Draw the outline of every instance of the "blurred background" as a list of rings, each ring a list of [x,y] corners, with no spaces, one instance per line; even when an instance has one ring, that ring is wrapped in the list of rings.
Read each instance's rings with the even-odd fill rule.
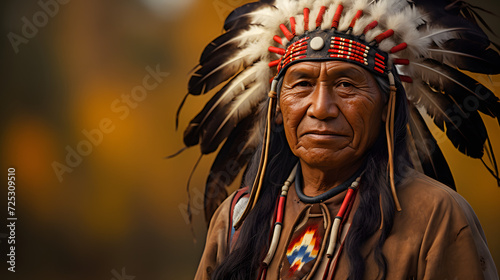
[[[249,1],[237,0],[22,0],[2,0],[0,4],[2,15],[0,29],[3,36],[1,45],[0,164],[3,180],[0,192],[0,279],[118,279],[133,276],[137,279],[193,279],[203,247],[206,229],[202,208],[202,194],[213,156],[203,156],[191,182],[193,220],[192,227],[187,222],[187,200],[186,185],[191,171],[200,154],[199,148],[190,148],[171,160],[164,158],[183,148],[182,131],[210,96],[190,97],[180,116],[179,131],[175,130],[175,113],[186,91],[190,72],[196,65],[204,46],[221,33],[223,21],[230,11]],[[470,159],[456,151],[446,139],[440,143],[451,166],[459,191],[470,203],[480,219],[496,264],[500,269],[500,190],[479,161]],[[16,273],[7,273],[6,180],[8,167],[16,168]],[[500,129],[496,120],[485,119],[496,152],[500,157]],[[475,76],[500,96],[500,77]],[[475,0],[470,2],[500,14],[499,0]],[[481,13],[496,33],[500,35],[500,19],[485,13]],[[143,81],[149,74],[148,89],[140,91]]]

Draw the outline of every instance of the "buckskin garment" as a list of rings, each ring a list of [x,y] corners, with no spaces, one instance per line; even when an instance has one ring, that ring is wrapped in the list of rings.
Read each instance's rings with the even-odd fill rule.
[[[395,213],[394,226],[382,249],[387,261],[387,272],[386,279],[451,279],[457,280],[484,279],[498,279],[497,270],[488,249],[485,236],[475,213],[463,197],[448,187],[416,171],[411,171],[405,181],[398,186],[398,194],[403,210]],[[323,205],[312,205],[301,202],[292,185],[287,198],[283,229],[278,248],[268,269],[266,279],[287,279],[288,262],[294,262],[290,257],[293,230],[299,226],[303,215],[311,207],[311,212],[318,211]],[[223,202],[212,218],[208,232],[205,248],[195,279],[208,279],[215,268],[229,253],[228,238],[230,210],[234,193]],[[380,234],[380,229],[366,242],[362,250],[366,266],[365,279],[381,279],[381,273],[374,257],[374,249]],[[310,273],[300,279],[322,279],[326,266],[325,247],[327,242],[321,242],[321,247],[311,253],[305,261],[316,263],[308,268]],[[333,279],[348,279],[349,261],[343,249],[338,257]],[[335,217],[344,198],[345,191],[321,203],[330,211],[325,216]],[[359,203],[356,198],[340,237],[341,241],[348,233],[348,229]]]

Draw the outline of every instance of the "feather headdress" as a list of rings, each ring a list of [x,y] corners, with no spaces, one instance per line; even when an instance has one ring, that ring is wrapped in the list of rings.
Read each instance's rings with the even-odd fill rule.
[[[406,90],[411,112],[409,124],[410,146],[415,152],[416,168],[454,188],[453,178],[439,147],[421,116],[428,114],[437,127],[444,131],[455,147],[461,152],[473,158],[479,158],[498,181],[498,170],[486,129],[479,112],[498,119],[500,115],[500,102],[494,93],[460,70],[486,74],[500,74],[500,56],[476,22],[478,17],[472,7],[461,1],[433,0],[408,1],[404,0],[262,0],[236,8],[227,18],[224,24],[225,33],[212,41],[203,51],[197,68],[189,81],[189,91],[179,108],[178,114],[188,96],[216,92],[198,115],[194,117],[184,132],[184,142],[187,147],[200,145],[202,154],[213,153],[223,144],[212,166],[205,190],[205,214],[207,222],[227,194],[225,188],[230,185],[248,161],[268,129],[262,129],[261,108],[267,101],[269,90],[273,91],[271,80],[282,73],[295,61],[315,59],[315,51],[331,60],[343,60],[358,64],[379,75],[397,75]],[[481,159],[486,151],[490,165]],[[250,201],[258,199],[258,194],[252,194]],[[221,172],[229,168],[232,172]]]

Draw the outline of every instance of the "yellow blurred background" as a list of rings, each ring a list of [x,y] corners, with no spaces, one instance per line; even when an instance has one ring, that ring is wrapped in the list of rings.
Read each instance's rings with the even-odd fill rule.
[[[175,112],[186,92],[190,71],[197,63],[204,46],[221,33],[223,21],[232,9],[249,1],[237,0],[41,0],[41,3],[58,3],[46,12],[38,0],[2,0],[0,4],[2,13],[1,31],[4,35],[1,47],[1,94],[0,171],[6,179],[8,167],[16,167],[16,273],[7,273],[6,214],[7,179],[2,183],[0,221],[0,271],[1,279],[113,279],[124,272],[139,279],[193,279],[203,247],[206,227],[201,209],[204,184],[213,156],[204,156],[191,181],[193,216],[192,230],[186,221],[186,185],[190,172],[200,154],[198,147],[189,149],[173,159],[163,158],[182,148],[182,131],[210,96],[190,97],[180,116],[179,132],[175,130]],[[500,189],[479,161],[470,159],[456,151],[448,141],[442,141],[442,147],[454,174],[458,190],[471,204],[483,225],[495,263],[500,267]],[[500,130],[497,120],[485,119],[495,151],[500,158]],[[136,90],[153,69],[165,73],[149,81],[151,89],[141,93]],[[500,95],[500,77],[479,77],[480,81]],[[472,2],[500,13],[499,0],[478,0]],[[492,27],[500,34],[500,18],[482,13]],[[86,134],[93,135],[95,144],[85,146]],[[80,158],[67,154],[79,149],[85,155]],[[36,25],[30,30],[26,21]],[[58,175],[53,166],[59,166]],[[75,167],[68,166],[68,159]]]

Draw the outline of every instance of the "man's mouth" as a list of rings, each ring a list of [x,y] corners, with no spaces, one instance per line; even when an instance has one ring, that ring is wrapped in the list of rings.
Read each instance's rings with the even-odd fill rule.
[[[335,131],[329,130],[309,130],[302,134],[305,135],[310,135],[308,134],[315,135],[332,136],[339,136],[346,137],[346,135],[340,133]]]

